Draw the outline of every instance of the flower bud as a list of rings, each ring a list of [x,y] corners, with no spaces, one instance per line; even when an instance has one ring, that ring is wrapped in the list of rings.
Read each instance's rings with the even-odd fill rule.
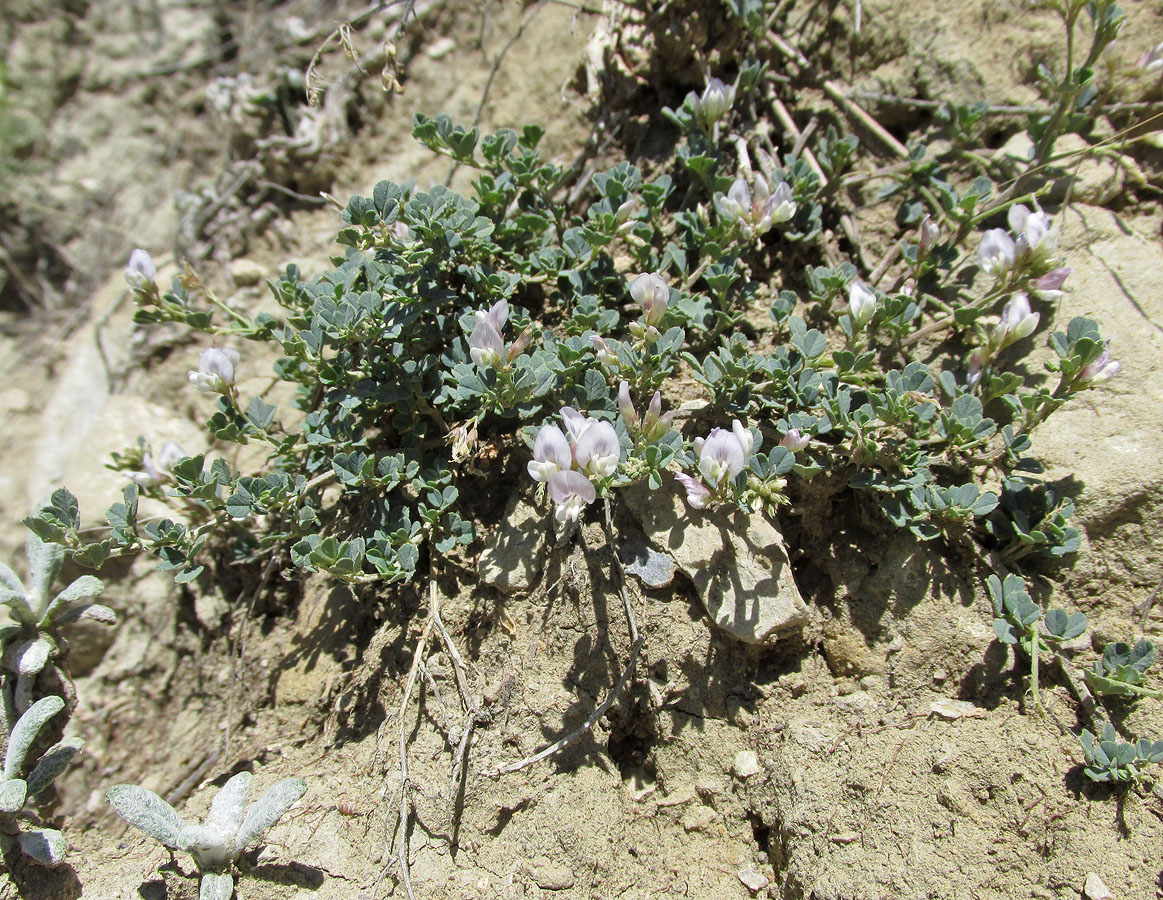
[[[601,365],[608,368],[614,368],[618,366],[619,360],[616,352],[608,341],[596,334],[591,336],[591,343],[599,363]]]
[[[639,304],[643,311],[642,318],[642,324],[647,327],[660,325],[665,315],[669,298],[669,289],[661,275],[654,273],[644,273],[635,277],[630,286],[630,292],[633,299]]]
[[[1032,282],[1031,286],[1035,295],[1040,299],[1051,302],[1060,298],[1063,293],[1061,289],[1066,279],[1072,270],[1067,267],[1060,267],[1049,272]]]
[[[779,445],[794,453],[799,452],[804,449],[810,444],[811,440],[810,436],[805,436],[798,429],[792,428],[786,432]]]
[[[733,104],[735,96],[735,90],[733,86],[726,84],[718,78],[710,78],[701,96],[693,102],[694,110],[697,119],[704,127],[708,127],[722,118],[730,109]]]
[[[1145,73],[1150,73],[1163,69],[1163,42],[1146,52],[1138,61],[1137,67]]]
[[[877,299],[875,294],[862,283],[853,281],[849,289],[849,309],[852,321],[855,329],[862,329],[872,320],[877,308]]]
[[[619,386],[618,392],[617,403],[619,413],[627,427],[632,433],[640,426],[640,421],[637,413],[634,408],[630,395],[628,382],[622,381]]]
[[[940,228],[927,213],[918,227],[918,244],[917,253],[918,259],[925,259],[940,238],[941,234]]]
[[[138,248],[132,251],[125,272],[125,278],[130,288],[135,291],[145,290],[154,283],[157,272],[156,267],[150,255],[146,250]]]

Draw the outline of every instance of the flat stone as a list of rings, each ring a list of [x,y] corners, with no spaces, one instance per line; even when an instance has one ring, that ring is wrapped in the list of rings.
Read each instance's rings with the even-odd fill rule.
[[[767,878],[761,873],[754,871],[744,870],[737,873],[739,879],[744,886],[753,894],[757,894],[768,886],[769,882]]]
[[[627,573],[636,576],[646,587],[661,588],[669,586],[673,580],[675,567],[670,555],[663,553],[659,553],[640,541],[629,541],[619,549],[619,556]]]
[[[478,570],[484,582],[507,594],[528,591],[540,575],[543,566],[547,536],[545,515],[519,493],[511,499],[501,523],[485,540],[485,547],[478,560]]]
[[[746,643],[761,643],[802,628],[809,620],[809,614],[792,577],[788,556],[781,534],[762,513],[747,515],[735,509],[692,510],[672,487],[650,492],[643,486],[625,492],[628,506],[638,517],[649,540],[656,548],[669,554],[681,571],[690,579],[711,619],[723,630]]]
[[[700,805],[688,810],[682,817],[682,823],[684,830],[688,832],[706,830],[717,820],[717,813],[711,807]]]

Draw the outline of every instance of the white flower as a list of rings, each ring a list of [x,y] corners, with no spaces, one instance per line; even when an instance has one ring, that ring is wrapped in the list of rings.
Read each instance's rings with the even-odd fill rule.
[[[642,322],[647,327],[660,325],[665,315],[669,298],[669,288],[659,273],[643,273],[635,277],[629,286],[630,294],[643,310]]]
[[[1107,338],[1103,352],[1094,360],[1082,369],[1077,376],[1077,384],[1083,387],[1089,387],[1106,381],[1114,377],[1119,371],[1121,367],[1119,362],[1110,357],[1110,340]]]
[[[1032,285],[1034,295],[1040,299],[1050,302],[1057,300],[1063,295],[1062,286],[1072,270],[1067,267],[1061,267],[1052,270],[1034,281]]]
[[[986,231],[983,235],[977,253],[978,262],[982,269],[997,278],[1003,277],[1013,266],[1016,256],[1016,246],[1014,240],[1002,229],[997,228]]]
[[[1000,320],[991,335],[990,343],[999,350],[1032,334],[1038,325],[1040,318],[1038,313],[1031,312],[1029,300],[1026,294],[1020,292],[1013,295],[1004,308]]]
[[[170,471],[174,465],[187,455],[181,446],[175,442],[169,440],[162,447],[158,454],[156,463],[151,454],[147,452],[143,454],[141,471],[126,472],[126,477],[140,487],[145,488],[160,484],[168,480]]]
[[[779,182],[773,192],[762,175],[755,175],[754,194],[743,178],[736,178],[726,196],[719,194],[715,196],[715,207],[724,221],[738,224],[747,238],[758,237],[770,230],[772,225],[788,221],[794,216],[798,207],[794,201],[791,187],[785,182]]]
[[[558,472],[571,470],[573,463],[573,456],[569,443],[559,428],[555,425],[547,424],[540,429],[534,443],[534,459],[528,463],[528,471],[532,478],[539,482],[547,482]]]
[[[810,444],[811,440],[810,436],[803,435],[798,429],[790,428],[786,433],[779,445],[794,453],[798,452],[806,448]]]
[[[575,471],[562,471],[552,476],[548,482],[548,490],[551,498],[556,505],[555,516],[560,523],[569,520],[577,520],[583,507],[593,502],[597,497],[595,487],[584,475]]]
[[[584,416],[574,408],[566,406],[562,408],[560,412],[568,433],[571,446],[575,446],[578,439],[585,430],[591,425],[597,423],[598,419]]]
[[[607,421],[595,421],[592,425],[588,426],[577,439],[574,451],[574,456],[578,469],[590,478],[609,478],[616,472],[620,460],[621,450],[617,434],[613,426]]]
[[[1044,260],[1055,251],[1057,244],[1057,232],[1052,227],[1052,221],[1050,216],[1040,211],[1032,211],[1022,204],[1016,204],[1009,210],[1008,221],[1012,230],[1017,237],[1015,248],[1017,258],[1029,256],[1037,260]]]
[[[599,335],[595,334],[591,336],[591,343],[598,361],[600,365],[609,368],[616,368],[619,363],[618,355],[615,349],[616,342],[608,342]]]
[[[200,354],[198,370],[189,372],[189,380],[200,390],[212,393],[228,394],[235,381],[235,368],[240,360],[239,352],[230,348],[209,348]]]
[[[1163,68],[1163,43],[1161,43],[1145,53],[1139,60],[1137,66],[1146,73],[1153,72]]]
[[[873,317],[877,308],[877,299],[875,294],[862,283],[855,281],[849,287],[849,310],[855,329],[863,329]]]
[[[718,78],[710,78],[700,98],[694,101],[693,106],[696,117],[701,124],[706,127],[716,122],[724,116],[733,104],[735,96],[734,86],[726,84]]]
[[[138,248],[132,251],[125,272],[126,281],[131,289],[137,291],[142,290],[153,284],[157,273],[156,267],[150,255],[146,250]]]
[[[791,220],[794,216],[798,208],[793,199],[792,187],[786,182],[780,182],[773,191],[766,205],[766,214],[770,216],[771,224],[779,224]]]
[[[933,221],[930,215],[926,214],[919,226],[918,233],[918,243],[917,254],[919,259],[924,259],[929,253],[941,236],[941,230],[937,223]]]
[[[502,333],[509,314],[508,302],[502,299],[494,304],[487,313],[479,311],[475,313],[475,326],[469,338],[469,353],[474,363],[480,368],[500,368],[506,361],[506,348]]]
[[[706,439],[698,438],[694,443],[695,450],[699,456],[699,469],[707,483],[715,489],[719,489],[728,479],[734,479],[743,469],[746,457],[744,448],[736,434],[720,428],[714,428]]]

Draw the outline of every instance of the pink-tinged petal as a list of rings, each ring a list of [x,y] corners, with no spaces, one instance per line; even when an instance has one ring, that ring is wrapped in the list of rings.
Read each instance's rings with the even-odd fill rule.
[[[561,470],[567,470],[572,467],[573,459],[572,453],[567,439],[556,425],[547,424],[540,429],[534,443],[534,459],[539,462],[552,464]]]
[[[502,299],[494,304],[489,310],[487,314],[487,320],[498,333],[503,333],[504,327],[509,316],[509,305],[506,300]]]
[[[583,507],[595,501],[597,496],[595,487],[586,477],[575,471],[562,471],[549,478],[548,489],[551,498],[556,505],[555,516],[561,522],[578,518]]]
[[[505,355],[505,348],[504,341],[497,329],[486,319],[477,323],[469,338],[469,353],[474,363],[481,368],[500,367]]]
[[[743,452],[744,459],[750,456],[754,447],[755,442],[754,435],[747,429],[743,427],[739,420],[733,420],[732,431],[738,441]]]
[[[681,472],[675,474],[675,478],[686,490],[688,504],[697,509],[704,508],[712,492],[698,479]]]
[[[589,419],[573,408],[568,406],[561,409],[561,415],[571,442],[575,443],[593,420]]]

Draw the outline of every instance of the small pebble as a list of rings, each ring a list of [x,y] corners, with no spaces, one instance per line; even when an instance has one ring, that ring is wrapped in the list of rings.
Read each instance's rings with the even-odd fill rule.
[[[737,873],[740,880],[743,884],[752,894],[756,894],[768,886],[769,882],[767,878],[759,872],[747,870],[744,870]]]
[[[739,779],[744,780],[760,773],[761,769],[757,755],[754,751],[746,750],[748,751],[740,751],[734,758],[732,769],[734,775]]]
[[[1099,875],[1092,872],[1087,874],[1084,884],[1083,893],[1087,900],[1114,900],[1115,895],[1109,890]]]

